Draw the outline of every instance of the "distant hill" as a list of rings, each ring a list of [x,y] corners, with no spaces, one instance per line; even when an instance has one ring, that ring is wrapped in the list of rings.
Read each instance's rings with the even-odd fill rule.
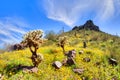
[[[115,43],[115,41],[120,42],[117,40],[120,40],[120,37],[117,35],[113,35],[100,30],[99,26],[95,25],[93,21],[91,20],[87,20],[85,23],[85,24],[78,26],[73,27],[72,30],[69,31],[59,35],[63,36],[61,35],[66,35],[72,37],[78,37],[83,39],[87,37],[90,41],[102,41],[113,40]]]

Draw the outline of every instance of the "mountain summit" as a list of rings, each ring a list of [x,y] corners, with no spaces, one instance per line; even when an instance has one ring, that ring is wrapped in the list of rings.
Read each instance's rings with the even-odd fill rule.
[[[94,24],[92,20],[90,20],[86,21],[87,22],[83,25],[79,26],[75,26],[72,30],[80,30],[84,29],[89,30],[100,31],[99,27]]]

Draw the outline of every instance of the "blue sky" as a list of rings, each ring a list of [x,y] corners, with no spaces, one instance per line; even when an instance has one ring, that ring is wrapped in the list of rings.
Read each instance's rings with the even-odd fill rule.
[[[75,25],[81,25],[85,23],[86,21],[90,19],[94,21],[95,24],[99,26],[102,31],[112,34],[116,34],[120,35],[120,0],[0,0],[0,47],[2,47],[7,44],[11,44],[20,42],[22,39],[22,35],[31,30],[40,29],[42,29],[44,32],[52,30],[58,32],[64,27],[65,29],[65,31],[71,30]]]

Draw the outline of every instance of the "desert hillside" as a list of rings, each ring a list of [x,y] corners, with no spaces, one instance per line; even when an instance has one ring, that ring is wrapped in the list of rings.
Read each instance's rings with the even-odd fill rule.
[[[120,57],[119,59],[120,53],[120,37],[116,35],[112,35],[104,32],[99,29],[101,28],[97,26],[90,20],[84,24],[80,26],[76,26],[71,30],[67,32],[63,32],[60,34],[47,34],[46,40],[40,45],[37,51],[37,54],[41,54],[43,57],[42,61],[40,63],[37,67],[34,67],[31,58],[32,54],[29,48],[30,47],[27,47],[23,49],[18,49],[10,51],[3,51],[0,55],[0,80],[120,80]],[[58,45],[59,39],[59,37],[66,37],[66,41],[64,45],[64,52],[60,45]]]

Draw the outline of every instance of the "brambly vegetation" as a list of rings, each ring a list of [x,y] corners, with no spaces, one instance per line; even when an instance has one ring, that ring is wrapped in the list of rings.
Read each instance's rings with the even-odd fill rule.
[[[32,69],[29,67],[34,66],[32,61],[30,57],[34,54],[29,50],[29,47],[22,50],[17,50],[9,52],[4,52],[0,54],[0,80],[120,80],[120,57],[119,59],[120,53],[120,39],[118,36],[114,36],[103,32],[91,30],[71,30],[71,31],[60,34],[55,36],[55,40],[54,41],[52,37],[52,40],[45,40],[45,42],[38,47],[37,51],[37,55],[41,54],[45,57],[44,58],[38,66],[37,64],[37,70],[36,72],[36,68],[32,68],[35,70],[31,71],[30,70]],[[55,61],[59,61],[62,63],[65,58],[67,58],[67,56],[63,55],[63,50],[66,52],[67,52],[74,49],[76,51],[75,58],[74,57],[75,64],[73,65],[61,65],[63,66],[59,69],[57,69],[51,65]],[[57,41],[59,38],[64,36],[68,36],[67,37],[68,44],[65,44],[63,49],[57,45]],[[83,72],[81,73],[76,73],[72,70],[75,69],[77,69],[75,68],[83,69]],[[84,40],[86,43],[86,48],[84,48],[84,43],[83,45]],[[89,59],[89,61],[87,60],[85,60],[85,58]],[[27,66],[27,69],[24,67]]]

